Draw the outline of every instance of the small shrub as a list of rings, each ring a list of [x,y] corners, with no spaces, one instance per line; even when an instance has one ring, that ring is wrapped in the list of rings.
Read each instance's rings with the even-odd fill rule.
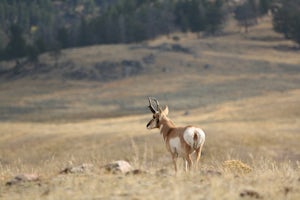
[[[226,171],[229,171],[233,173],[243,174],[252,172],[252,168],[248,165],[242,162],[243,161],[235,160],[228,160],[223,162],[223,166]]]

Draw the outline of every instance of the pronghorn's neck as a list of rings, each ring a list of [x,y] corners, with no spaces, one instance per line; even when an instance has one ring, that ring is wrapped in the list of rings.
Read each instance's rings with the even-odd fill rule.
[[[159,124],[160,132],[163,136],[163,137],[165,141],[168,135],[172,129],[176,128],[174,124],[169,118],[165,117],[163,117],[160,121],[160,126]]]

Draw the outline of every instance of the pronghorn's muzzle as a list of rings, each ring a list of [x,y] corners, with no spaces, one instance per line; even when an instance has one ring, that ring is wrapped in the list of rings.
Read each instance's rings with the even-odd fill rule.
[[[146,124],[147,129],[151,129],[149,127],[151,123],[152,120],[150,120],[147,124],[147,126]]]
[[[159,121],[158,118],[154,118],[150,120],[147,125],[146,124],[147,129],[151,129],[158,128]]]

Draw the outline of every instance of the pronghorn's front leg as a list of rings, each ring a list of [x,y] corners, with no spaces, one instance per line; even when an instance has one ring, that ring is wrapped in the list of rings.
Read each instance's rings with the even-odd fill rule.
[[[177,172],[177,162],[176,164],[177,160],[177,155],[173,153],[172,154],[172,159],[175,171],[176,174]]]
[[[187,172],[188,168],[188,162],[183,156],[183,160],[185,172]]]

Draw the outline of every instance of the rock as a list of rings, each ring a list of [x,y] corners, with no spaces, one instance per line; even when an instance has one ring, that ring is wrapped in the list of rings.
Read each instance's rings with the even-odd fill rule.
[[[259,199],[263,198],[262,195],[261,195],[256,191],[251,189],[250,191],[250,189],[246,189],[240,193],[240,196],[243,197],[249,197],[257,199]]]
[[[190,113],[189,111],[185,111],[183,114],[183,116],[187,116],[191,114]]]
[[[132,170],[126,173],[126,175],[136,175],[147,174],[147,172],[139,169],[136,169]]]
[[[155,62],[155,58],[154,53],[153,55],[152,53],[148,55],[143,57],[143,59],[142,59],[145,64],[154,64]]]
[[[208,69],[212,66],[210,64],[206,64],[202,67],[207,70]]]
[[[203,173],[210,176],[220,176],[223,174],[221,172],[214,170],[208,170]]]
[[[94,165],[92,164],[91,164],[86,163],[82,164],[78,166],[71,167],[67,167],[61,171],[60,170],[60,174],[76,173],[89,173],[93,171],[94,167]]]
[[[106,61],[98,63],[95,64],[94,68],[99,77],[102,81],[107,81],[121,79],[127,77],[134,76],[141,73],[142,72],[144,67],[143,66],[141,62],[136,60],[123,60],[120,62],[112,62]]]
[[[103,166],[107,171],[114,174],[119,173],[125,173],[123,174],[129,173],[133,170],[132,166],[126,161],[122,160],[117,160],[119,161],[115,161],[105,165],[106,166]]]
[[[182,46],[178,44],[173,44],[171,47],[172,50],[176,52],[179,52],[188,54],[192,53],[190,49]]]
[[[168,169],[164,168],[160,169],[156,171],[156,176],[164,176],[162,177],[167,176],[171,175]]]
[[[13,185],[23,182],[30,182],[37,181],[39,180],[39,176],[36,174],[20,174],[16,176],[6,183],[6,185],[10,186]]]
[[[285,187],[284,188],[284,194],[287,195],[289,194],[287,193],[291,193],[289,192],[293,191],[293,187],[289,187],[287,186]]]

